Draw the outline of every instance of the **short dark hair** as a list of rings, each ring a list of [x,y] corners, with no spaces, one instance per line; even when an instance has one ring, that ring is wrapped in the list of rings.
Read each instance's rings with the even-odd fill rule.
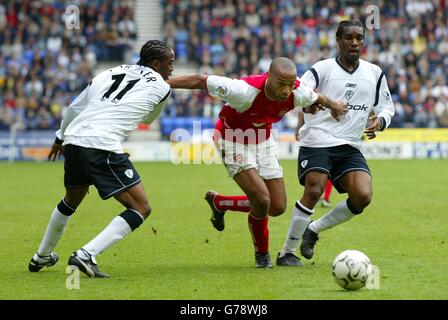
[[[365,30],[364,26],[360,20],[346,20],[340,22],[338,28],[336,32],[336,36],[337,38],[341,37],[344,31],[344,28],[349,27],[355,26],[356,27],[361,27],[363,30],[363,34],[365,34]]]
[[[139,65],[149,66],[155,60],[163,60],[171,49],[163,42],[159,40],[148,40],[142,47],[140,51],[140,57],[137,63]]]

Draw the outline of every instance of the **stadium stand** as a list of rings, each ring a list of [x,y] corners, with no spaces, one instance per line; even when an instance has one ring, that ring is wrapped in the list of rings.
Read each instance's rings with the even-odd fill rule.
[[[165,11],[164,18],[165,41],[176,50],[178,61],[196,62],[199,72],[236,77],[266,71],[272,58],[276,56],[287,56],[297,62],[299,75],[317,61],[336,55],[335,33],[339,21],[350,18],[365,19],[370,13],[365,11],[364,1],[315,1],[307,0],[253,1],[249,0],[203,1],[186,1],[168,0],[161,3]],[[380,66],[386,73],[396,108],[396,113],[391,127],[448,127],[448,9],[446,1],[393,0],[375,2],[380,12],[380,28],[367,31],[366,42],[362,57]],[[173,95],[165,111],[165,119],[179,114],[211,117],[215,120],[220,106],[214,104],[211,98],[198,92]],[[295,128],[294,116],[286,118],[279,126],[285,130]]]
[[[63,110],[72,100],[91,80],[95,66],[102,61],[123,61],[126,51],[132,48],[137,35],[137,27],[133,19],[133,1],[104,1],[100,0],[80,2],[75,2],[79,9],[80,19],[79,29],[68,30],[64,19],[67,6],[74,3],[60,0],[42,1],[26,1],[10,0],[0,2],[0,130],[8,130],[11,124],[22,130],[54,130],[59,126]]]
[[[137,30],[147,28],[155,29],[152,24],[137,26],[134,14],[136,1],[74,1],[80,10],[80,28],[69,32],[65,26],[64,13],[69,2],[61,0],[23,1],[9,0],[0,2],[0,130],[8,130],[13,123],[20,130],[53,130],[59,126],[62,112],[80,90],[88,84],[98,63],[106,61],[123,62],[137,39]],[[340,20],[351,18],[365,19],[367,15],[363,1],[303,0],[258,1],[248,0],[198,1],[162,0],[142,3],[152,8],[158,2],[163,17],[161,37],[176,51],[176,69],[193,64],[198,72],[236,77],[266,71],[273,56],[288,56],[297,62],[299,75],[308,69],[314,62],[336,55],[335,38],[336,26]],[[391,127],[448,127],[448,8],[446,0],[376,1],[381,17],[379,29],[368,30],[363,58],[379,65],[386,73],[397,111]],[[178,126],[191,131],[193,119],[200,119],[208,128],[216,120],[222,104],[204,93],[175,90],[171,96],[160,123],[153,126],[165,137]],[[295,116],[292,112],[278,125],[281,130],[291,130],[295,125]],[[138,129],[148,130],[148,126],[142,125]]]

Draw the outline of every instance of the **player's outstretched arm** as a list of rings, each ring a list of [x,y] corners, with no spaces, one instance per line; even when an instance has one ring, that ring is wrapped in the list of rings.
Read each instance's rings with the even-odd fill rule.
[[[324,106],[330,109],[333,117],[334,118],[338,121],[338,117],[348,112],[347,104],[344,102],[336,101],[332,100],[332,99],[320,94],[318,94],[318,98],[315,104]]]
[[[169,84],[171,88],[176,89],[207,89],[206,85],[207,79],[207,75],[203,74],[196,74],[192,75],[189,75],[174,77],[166,81]]]

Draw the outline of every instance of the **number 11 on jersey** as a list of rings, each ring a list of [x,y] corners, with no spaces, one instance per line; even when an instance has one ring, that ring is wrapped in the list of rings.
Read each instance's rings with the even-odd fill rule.
[[[112,93],[116,91],[124,79],[126,74],[124,73],[120,74],[112,75],[112,80],[114,81],[109,89],[103,96],[100,101],[104,101],[110,97]],[[128,81],[126,86],[113,98],[111,102],[114,103],[118,103],[128,91],[134,87],[134,85],[141,79],[137,79],[133,80]]]

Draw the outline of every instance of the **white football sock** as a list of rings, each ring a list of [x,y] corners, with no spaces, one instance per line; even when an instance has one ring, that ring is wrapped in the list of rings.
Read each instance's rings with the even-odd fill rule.
[[[285,242],[282,249],[280,253],[280,257],[282,257],[287,253],[296,253],[299,241],[303,234],[310,221],[310,216],[314,211],[307,208],[300,203],[298,200],[294,208],[293,213]],[[301,209],[297,208],[301,206]]]
[[[60,212],[57,207],[54,210],[40,245],[37,252],[34,257],[38,259],[37,261],[43,260],[36,255],[38,254],[41,256],[48,256],[52,253],[61,237],[63,233],[70,218],[70,216],[65,215]]]
[[[120,216],[116,216],[105,229],[86,245],[81,247],[94,257],[106,250],[110,247],[124,238],[128,234],[132,232],[131,228],[126,220]],[[83,259],[88,259],[81,249],[77,251],[78,256]]]
[[[344,222],[350,219],[355,216],[350,210],[347,205],[346,200],[343,200],[333,209],[319,219],[311,223],[309,227],[311,230],[317,233],[324,230],[328,229]]]

